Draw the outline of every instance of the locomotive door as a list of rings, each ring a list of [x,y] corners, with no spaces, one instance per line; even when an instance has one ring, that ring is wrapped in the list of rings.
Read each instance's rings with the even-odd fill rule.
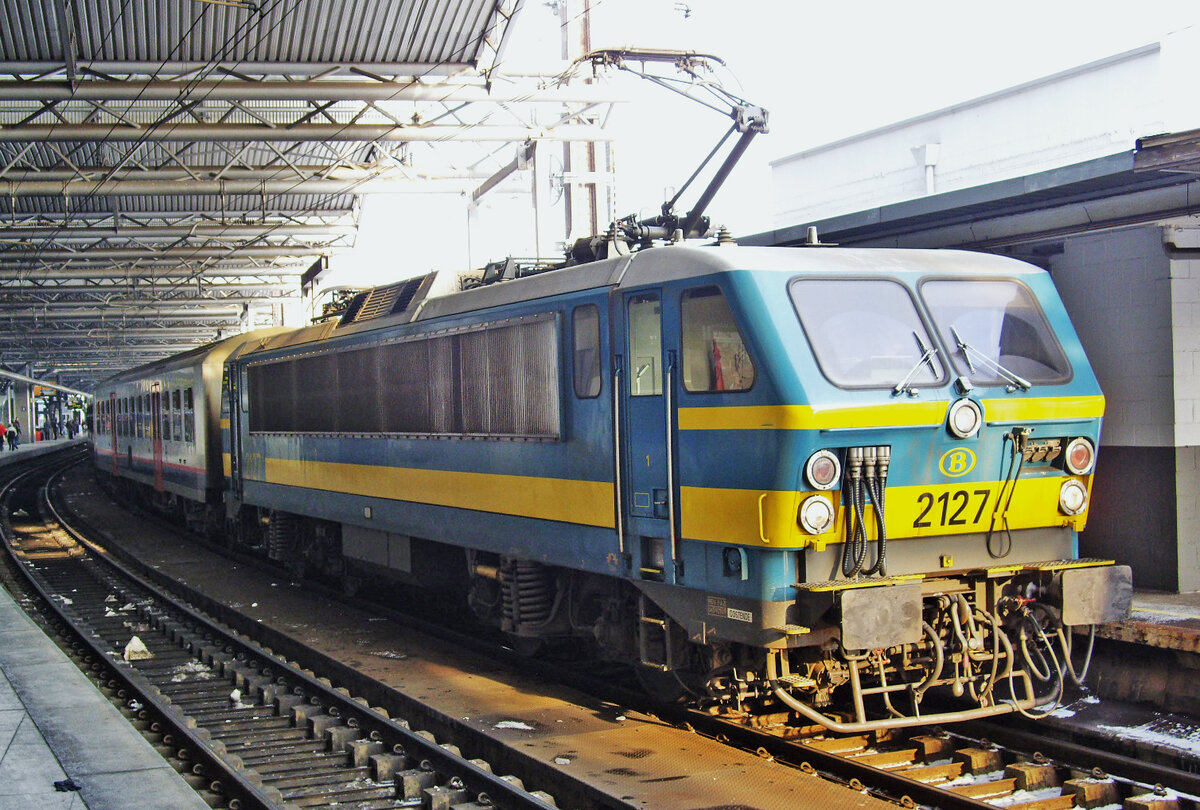
[[[617,360],[624,367],[619,386],[622,416],[620,428],[624,466],[621,495],[635,575],[643,579],[674,582],[679,572],[675,563],[674,525],[676,521],[674,458],[671,450],[674,418],[675,351],[666,335],[661,291],[626,293],[621,300],[621,313],[612,320],[624,327],[624,338],[613,343],[624,346],[624,362]]]
[[[164,490],[163,467],[162,394],[159,383],[153,383],[150,399],[151,407],[150,421],[151,425],[154,489],[160,492]]]

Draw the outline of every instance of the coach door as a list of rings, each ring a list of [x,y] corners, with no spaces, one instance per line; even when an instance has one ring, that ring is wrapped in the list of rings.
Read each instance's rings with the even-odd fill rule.
[[[118,462],[119,458],[118,439],[118,424],[117,401],[115,392],[111,392],[110,395],[108,416],[107,420],[110,433],[112,454],[112,472],[114,476],[119,475],[119,469]]]
[[[230,490],[233,496],[239,500],[242,496],[242,478],[240,466],[241,452],[241,421],[243,416],[241,406],[241,392],[238,380],[238,371],[236,365],[228,364],[224,366],[225,397],[222,404],[228,403],[228,429],[229,443],[228,447],[230,462],[229,472],[230,480]]]
[[[625,516],[626,548],[632,559],[635,576],[648,580],[674,582],[681,573],[675,564],[675,525],[677,521],[675,495],[675,466],[672,448],[674,416],[674,384],[676,350],[665,337],[662,293],[655,290],[624,294],[621,311],[613,321],[624,326],[624,340],[614,342],[614,346],[624,346],[624,357],[617,357],[618,398],[621,405],[619,442],[622,452],[622,497]]]
[[[160,492],[164,490],[163,467],[163,433],[162,410],[162,395],[160,383],[152,383],[151,404],[151,415],[152,455],[154,486],[155,490]]]

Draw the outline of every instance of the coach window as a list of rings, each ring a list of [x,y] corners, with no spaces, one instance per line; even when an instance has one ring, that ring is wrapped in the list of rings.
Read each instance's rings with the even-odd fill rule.
[[[161,417],[160,422],[161,434],[161,439],[164,441],[170,440],[171,435],[170,428],[170,391],[163,391],[160,400],[160,407]]]
[[[599,316],[597,305],[583,305],[575,308],[573,312],[574,388],[576,396],[580,398],[593,398],[599,395],[601,387]]]
[[[755,370],[732,312],[721,290],[714,285],[685,291],[682,298],[681,311],[683,379],[685,389],[690,392],[744,391],[750,389],[755,380]]]
[[[662,353],[660,303],[658,294],[642,294],[630,297],[628,304],[628,321],[630,362],[629,387],[631,396],[662,395]]]
[[[183,429],[184,433],[183,440],[187,443],[193,443],[195,431],[195,419],[193,395],[193,389],[190,387],[184,390],[183,401]]]
[[[182,417],[181,390],[177,389],[171,392],[172,404],[172,437],[173,441],[182,441]]]

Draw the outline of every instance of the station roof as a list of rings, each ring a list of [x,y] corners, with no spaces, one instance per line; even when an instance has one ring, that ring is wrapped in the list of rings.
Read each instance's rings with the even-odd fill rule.
[[[1133,150],[1033,174],[868,209],[808,223],[801,223],[738,239],[740,244],[794,246],[807,243],[809,227],[816,227],[820,242],[863,247],[957,248],[1006,253],[1037,261],[1037,251],[1052,250],[1054,241],[1068,235],[1153,222],[1200,213],[1200,129],[1139,139]]]
[[[549,86],[537,76],[507,75],[501,67],[520,0],[0,0],[0,367],[84,388],[110,374],[254,325],[254,312],[299,297],[301,278],[333,249],[353,244],[360,194],[370,191],[472,190],[509,159],[498,147],[534,139],[590,139],[598,133],[575,115],[593,105],[589,88]],[[549,124],[537,124],[537,104],[553,103]]]

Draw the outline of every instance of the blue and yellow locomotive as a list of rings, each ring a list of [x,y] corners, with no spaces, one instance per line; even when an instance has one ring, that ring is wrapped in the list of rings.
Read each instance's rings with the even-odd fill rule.
[[[1071,628],[1122,618],[1130,609],[1130,571],[1109,561],[1078,559],[1078,533],[1086,521],[1104,398],[1047,273],[1018,261],[955,251],[745,248],[722,244],[609,251],[610,257],[526,274],[514,263],[493,268],[475,288],[432,296],[432,276],[362,292],[339,318],[298,330],[252,333],[218,346],[224,367],[202,369],[206,385],[220,376],[218,431],[194,435],[220,445],[198,455],[217,481],[199,507],[210,526],[221,509],[231,537],[285,564],[344,578],[387,577],[398,584],[458,589],[477,616],[525,646],[562,639],[584,640],[603,658],[633,662],[653,689],[675,688],[734,711],[791,712],[796,721],[854,731],[1031,710],[1072,676]],[[121,376],[98,394],[97,465],[120,476],[137,472],[134,443],[111,433],[112,414],[139,407],[159,368],[147,367]],[[930,690],[962,696],[966,708],[921,711]]]

